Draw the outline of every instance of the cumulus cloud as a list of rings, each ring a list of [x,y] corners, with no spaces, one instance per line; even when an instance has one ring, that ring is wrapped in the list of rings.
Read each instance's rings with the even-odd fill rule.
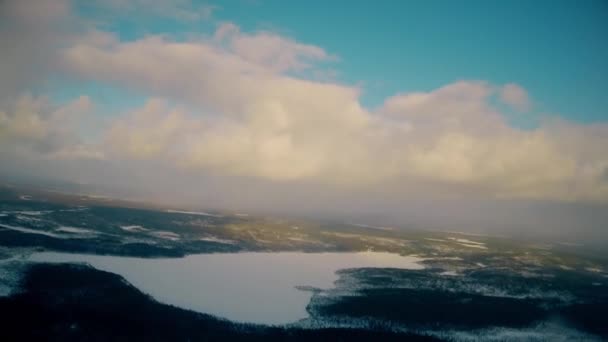
[[[63,44],[67,44],[73,37],[71,30],[77,26],[77,20],[72,16],[68,0],[41,0],[39,1],[0,1],[0,103],[12,100],[31,87],[42,84],[47,76],[49,67],[54,64],[56,47]]]
[[[171,108],[161,99],[152,98],[141,108],[137,109],[114,121],[109,129],[105,132],[104,143],[106,150],[118,158],[125,158],[145,159],[163,156],[178,155],[183,153],[182,138],[187,141],[189,135],[200,133],[202,129],[200,122],[188,118],[186,113],[178,108]]]
[[[59,49],[57,54],[62,72],[71,77],[133,89],[151,97],[144,106],[114,117],[100,133],[101,138],[93,145],[84,145],[77,139],[45,154],[57,157],[95,156],[117,160],[161,161],[183,169],[211,172],[284,184],[307,182],[344,189],[371,189],[408,196],[417,193],[451,193],[465,196],[472,193],[482,196],[563,200],[608,201],[608,158],[599,146],[608,146],[608,128],[604,125],[578,125],[566,122],[544,122],[536,129],[526,131],[511,127],[493,100],[498,96],[503,102],[521,111],[529,110],[530,104],[526,91],[517,84],[497,85],[482,81],[465,80],[442,86],[432,91],[403,93],[390,97],[376,110],[365,109],[360,102],[361,88],[331,82],[319,82],[296,77],[293,72],[317,68],[317,63],[333,59],[332,55],[317,46],[301,43],[271,32],[244,33],[236,24],[222,23],[212,35],[180,39],[151,35],[124,42],[113,34],[93,29],[86,35]],[[17,146],[17,140],[49,147],[58,127],[58,109],[42,115],[44,105],[29,97],[27,110],[4,111],[0,117],[1,137],[5,146]]]
[[[237,25],[227,22],[220,25],[214,35],[214,38],[217,42],[226,44],[231,52],[246,60],[256,64],[265,66],[276,71],[300,70],[311,67],[310,62],[329,60],[335,58],[319,47],[313,45],[303,44],[297,42],[291,39],[283,37],[275,33],[263,31],[255,34],[251,34],[243,33]]]
[[[27,94],[20,97],[10,105],[8,110],[0,110],[0,151],[4,156],[32,158],[60,158],[64,159],[83,158],[102,158],[101,152],[94,150],[85,144],[81,138],[81,123],[92,110],[92,101],[86,96],[82,96],[68,103],[59,106],[52,104],[46,97],[37,97]]]

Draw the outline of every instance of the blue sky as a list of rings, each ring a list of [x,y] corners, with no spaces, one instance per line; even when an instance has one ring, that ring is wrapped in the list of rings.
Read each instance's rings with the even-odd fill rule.
[[[341,2],[313,1],[287,5],[281,1],[261,1],[256,5],[247,7],[233,2],[222,4],[218,16],[234,20],[245,27],[253,29],[267,25],[280,28],[299,40],[316,44],[342,57],[337,67],[342,78],[349,82],[363,81],[366,85],[366,95],[363,100],[367,105],[377,105],[386,97],[397,92],[416,90],[429,90],[460,79],[482,79],[496,83],[515,82],[527,88],[542,109],[584,122],[608,120],[608,4],[604,1],[467,1],[352,1],[346,6]]]
[[[130,15],[108,21],[106,26],[128,41],[152,33],[180,36],[189,32],[212,33],[218,22],[231,21],[240,26],[243,31],[272,30],[304,43],[320,46],[340,59],[328,65],[337,72],[336,80],[349,84],[362,84],[364,92],[361,101],[368,109],[378,106],[389,96],[406,91],[428,91],[458,80],[484,80],[497,84],[513,82],[525,87],[535,103],[531,115],[550,114],[585,123],[608,121],[608,3],[604,1],[439,1],[349,1],[321,1],[289,2],[273,0],[200,2],[215,7],[210,20],[190,22]],[[96,8],[86,7],[86,3],[80,3],[81,14],[94,19],[104,18]]]

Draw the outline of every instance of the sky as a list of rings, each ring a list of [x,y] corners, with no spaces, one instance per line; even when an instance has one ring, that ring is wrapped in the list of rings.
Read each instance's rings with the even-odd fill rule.
[[[608,238],[608,96],[608,4],[604,1],[410,1],[294,2],[255,0],[224,1],[164,0],[45,0],[11,1],[0,3],[0,175],[73,182],[149,200],[228,210],[244,210],[377,220],[402,225],[519,233],[533,231],[565,235]]]

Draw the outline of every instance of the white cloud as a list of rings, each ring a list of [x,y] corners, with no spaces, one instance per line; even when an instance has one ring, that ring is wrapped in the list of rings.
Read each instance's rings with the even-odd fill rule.
[[[58,106],[51,103],[46,97],[35,97],[28,94],[20,97],[5,111],[0,110],[0,153],[29,158],[77,158],[86,157],[99,159],[103,157],[101,152],[93,150],[91,146],[84,143],[80,136],[82,132],[82,122],[87,120],[87,115],[91,113],[92,104],[88,96],[82,96],[68,103]]]
[[[254,34],[249,34],[241,32],[238,26],[229,22],[220,24],[214,36],[217,42],[226,44],[231,52],[250,62],[268,67],[275,71],[301,70],[311,67],[308,61],[313,62],[334,59],[335,57],[329,55],[322,48],[312,45],[302,44],[288,38],[283,37],[275,33],[265,31]]]
[[[410,176],[427,181],[460,186],[460,190],[486,192],[501,197],[519,197],[574,200],[579,199],[608,200],[608,185],[602,177],[608,158],[596,147],[608,143],[608,127],[599,125],[582,126],[564,122],[558,123],[544,122],[538,129],[530,131],[520,130],[509,126],[498,109],[492,106],[490,99],[498,87],[478,82],[458,82],[427,93],[402,94],[387,100],[381,112],[390,117],[406,122],[410,129],[407,137],[397,142],[406,157],[403,168],[408,170]],[[583,131],[595,131],[594,137],[582,138]],[[575,145],[572,140],[578,137]]]
[[[67,45],[74,36],[73,30],[78,27],[78,20],[72,17],[68,0],[41,0],[37,1],[0,1],[0,105],[5,101],[10,102],[24,92],[28,91],[44,82],[48,76],[48,72],[55,62],[55,48],[60,45]]]
[[[525,89],[520,86],[516,84],[511,83],[503,86],[500,92],[500,97],[501,101],[515,109],[521,111],[526,111],[530,109],[531,104],[527,93]]]
[[[154,158],[160,156],[168,156],[183,153],[183,147],[180,143],[181,139],[203,130],[200,123],[187,117],[183,110],[169,107],[166,102],[160,99],[150,99],[144,106],[113,122],[110,128],[105,132],[104,143],[106,149],[116,157],[121,158],[125,157],[139,159]]]
[[[0,139],[5,147],[24,147],[50,158],[102,158],[162,161],[179,167],[279,182],[311,182],[328,186],[371,189],[412,196],[411,191],[430,193],[480,194],[484,196],[570,200],[608,201],[608,158],[600,146],[608,146],[608,128],[604,125],[579,125],[563,122],[545,122],[536,130],[524,131],[509,126],[491,99],[497,95],[506,103],[520,110],[528,110],[530,101],[524,89],[514,84],[494,85],[481,81],[462,81],[446,85],[433,91],[404,93],[388,98],[382,107],[373,112],[360,105],[360,88],[336,83],[311,81],[294,77],[292,72],[315,68],[315,63],[333,59],[323,48],[297,42],[271,32],[243,33],[235,24],[221,24],[213,36],[178,40],[162,36],[146,36],[132,41],[120,41],[115,35],[94,30],[58,51],[63,73],[74,77],[136,89],[152,98],[143,106],[112,120],[96,145],[85,145],[78,124],[67,130],[69,113],[87,112],[85,99],[58,109],[37,98],[25,97],[14,109],[0,113]]]

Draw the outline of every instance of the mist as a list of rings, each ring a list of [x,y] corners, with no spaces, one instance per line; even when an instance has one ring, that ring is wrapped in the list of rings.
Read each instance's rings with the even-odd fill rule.
[[[404,195],[404,191],[390,193],[383,189],[347,189],[320,184],[287,182],[279,183],[221,175],[180,170],[158,163],[148,163],[91,161],[87,163],[73,163],[46,161],[18,162],[14,161],[0,168],[0,175],[4,181],[74,193],[106,196],[143,202],[167,207],[197,210],[216,210],[222,212],[314,220],[320,222],[347,224],[362,224],[403,229],[454,231],[519,239],[533,239],[543,242],[581,243],[600,246],[608,240],[608,211],[603,204],[500,199],[445,194],[441,197],[428,194]]]

